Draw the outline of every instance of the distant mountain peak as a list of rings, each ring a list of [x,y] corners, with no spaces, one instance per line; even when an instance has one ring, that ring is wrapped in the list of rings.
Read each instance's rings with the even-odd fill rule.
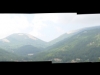
[[[77,30],[72,30],[65,33],[69,34],[74,33],[79,31],[83,29],[75,29]]]
[[[70,30],[72,31],[68,31],[67,34],[70,34],[76,32],[78,30]]]
[[[25,35],[21,33],[20,33],[17,35]]]
[[[70,34],[74,32],[68,31],[67,34]]]
[[[27,34],[28,37],[34,40],[37,40],[37,38],[29,34]]]
[[[25,33],[14,33],[17,34],[19,36],[26,36],[31,39],[36,40],[37,40],[37,38],[29,34]],[[26,38],[25,37],[25,39],[26,39]]]
[[[5,38],[1,40],[4,42],[11,42],[7,39]]]

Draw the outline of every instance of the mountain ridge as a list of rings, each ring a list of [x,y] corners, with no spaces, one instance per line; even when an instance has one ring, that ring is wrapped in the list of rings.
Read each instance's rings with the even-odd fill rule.
[[[0,47],[5,49],[9,49],[10,50],[11,49],[12,51],[12,49],[20,47],[24,45],[34,45],[32,46],[43,48],[46,44],[47,43],[29,34],[25,34],[19,33],[21,34],[17,33],[14,33],[16,34],[12,34],[7,37],[6,37],[2,39],[0,39]]]
[[[63,62],[63,63],[68,62],[85,62],[89,61],[94,62],[92,61],[96,62],[100,56],[100,43],[99,45],[100,41],[100,26],[95,26],[97,27],[91,27],[85,28],[81,30],[77,33],[68,39],[64,39],[61,44],[61,42],[59,42],[59,44],[49,49],[44,52],[42,52],[35,56],[33,56],[33,60],[37,61],[42,60],[40,61],[48,60],[52,60],[54,62],[60,62],[58,63]]]

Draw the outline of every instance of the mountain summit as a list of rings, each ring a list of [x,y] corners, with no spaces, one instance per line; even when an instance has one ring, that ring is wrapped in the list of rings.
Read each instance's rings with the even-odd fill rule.
[[[54,62],[64,62],[62,63],[69,62],[87,62],[89,61],[94,62],[98,61],[98,60],[100,57],[100,26],[94,26],[96,27],[92,27],[84,28],[81,30],[75,33],[73,34],[75,35],[71,35],[70,38],[66,38],[63,40],[53,45],[48,48],[47,49],[45,52],[42,52],[35,56],[33,56],[33,59],[36,61],[40,60],[42,61],[46,60],[50,60]]]
[[[16,33],[14,34],[8,36],[8,37],[1,39],[0,40],[0,48],[8,49],[12,49],[20,47],[26,45],[31,45],[35,47],[41,48],[42,47],[43,48],[46,44],[47,43],[29,34],[20,33]]]

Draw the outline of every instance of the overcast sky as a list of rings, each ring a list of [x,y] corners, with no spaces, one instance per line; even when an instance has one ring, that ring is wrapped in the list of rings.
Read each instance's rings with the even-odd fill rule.
[[[100,25],[100,14],[92,14],[88,15],[90,14],[84,15],[78,15],[75,13],[46,13],[44,14],[0,14],[0,39],[7,37],[7,36],[12,34],[15,33],[27,33],[32,35],[42,40],[47,41],[47,42],[52,40],[63,34],[73,30],[75,30],[85,27]]]

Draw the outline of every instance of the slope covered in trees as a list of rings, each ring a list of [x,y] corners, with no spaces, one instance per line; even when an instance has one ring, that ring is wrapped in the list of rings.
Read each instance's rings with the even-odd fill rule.
[[[72,34],[68,34],[66,33],[53,40],[47,43],[46,47],[52,46],[53,45],[59,42],[60,41],[61,41],[66,38],[70,37]]]
[[[5,38],[0,40],[0,47],[6,50],[12,52],[10,51],[14,51],[13,50],[25,45],[31,45],[38,48],[42,48],[45,47],[46,44],[47,43],[31,35],[22,33],[14,33],[16,34],[9,35],[9,36]]]
[[[54,44],[56,45],[52,47],[47,50],[47,51],[36,54],[38,55],[33,56],[33,60],[35,61],[35,60],[37,61],[42,60],[40,61],[48,60],[52,60],[54,62],[77,62],[92,61],[90,62],[95,61],[97,61],[99,59],[100,55],[100,26],[95,26],[97,27],[93,27],[85,28],[81,30],[76,34],[72,36],[69,38],[65,39],[62,41],[56,44]]]
[[[5,49],[1,49],[0,47],[0,61],[21,61],[22,59],[22,57],[18,56],[17,55],[4,50]]]
[[[89,62],[95,61],[93,62],[98,61],[100,60],[100,26],[94,26],[96,27],[92,27],[84,28],[78,31],[66,36],[65,34],[63,35],[62,35],[56,39],[55,40],[57,41],[51,41],[55,43],[54,44],[44,49],[42,46],[44,46],[43,42],[39,44],[39,43],[40,42],[36,43],[35,40],[29,39],[29,37],[25,35],[19,37],[19,35],[18,34],[14,36],[12,35],[8,37],[4,40],[0,40],[1,42],[0,41],[0,46],[4,48],[4,47],[9,50],[7,51],[5,50],[0,48],[0,61],[26,61],[30,60],[37,61],[41,61],[50,60],[54,62],[58,62],[60,63],[65,62],[63,63],[70,62],[86,62],[91,61]],[[33,54],[32,56],[28,56],[28,54]],[[12,50],[9,48],[13,48],[12,49],[13,52],[9,51],[10,50]],[[35,43],[36,45],[37,46],[33,46]],[[21,33],[20,35],[22,35]],[[33,39],[35,39],[34,37]],[[33,42],[34,44],[32,44]],[[30,45],[31,43],[32,45]],[[41,45],[42,43],[43,45]]]
[[[43,48],[38,48],[31,45],[25,45],[23,46],[18,48],[14,50],[14,54],[15,53],[22,56],[26,56],[32,54],[34,55],[35,54],[42,51]]]

